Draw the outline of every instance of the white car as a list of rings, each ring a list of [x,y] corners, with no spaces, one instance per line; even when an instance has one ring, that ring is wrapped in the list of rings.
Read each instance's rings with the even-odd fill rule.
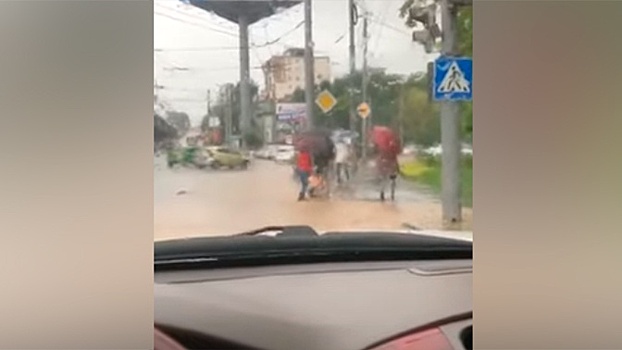
[[[263,159],[267,159],[268,157],[268,150],[265,148],[263,148],[252,153],[254,158]]]
[[[463,144],[462,148],[461,150],[463,155],[467,155],[472,156],[473,154],[473,149],[471,145],[467,144]]]
[[[267,159],[275,160],[273,159],[275,159],[279,149],[279,146],[277,145],[268,145],[266,149],[267,149]]]
[[[295,153],[293,148],[281,148],[277,150],[277,151],[274,158],[276,162],[283,163],[292,161],[295,156]]]
[[[424,150],[423,152],[428,155],[435,156],[440,156],[442,153],[442,149],[441,145],[435,145],[437,146],[430,147]]]
[[[423,152],[428,155],[433,156],[439,156],[443,154],[441,145],[437,145],[437,146],[430,147],[424,150]],[[464,145],[466,146],[462,146],[461,151],[462,154],[472,156],[473,152],[472,147],[468,146]]]
[[[407,146],[403,147],[402,154],[405,155],[411,155],[416,153],[417,149],[418,148],[414,145],[405,145]]]

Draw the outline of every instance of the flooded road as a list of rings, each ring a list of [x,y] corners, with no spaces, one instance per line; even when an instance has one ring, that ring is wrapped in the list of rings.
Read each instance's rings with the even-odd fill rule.
[[[292,176],[292,170],[289,166],[276,164],[270,161],[254,160],[249,170],[225,170],[167,169],[164,158],[157,158],[154,163],[154,230],[155,240],[210,235],[226,235],[271,225],[309,225],[320,231],[347,229],[402,229],[405,223],[424,229],[441,229],[441,205],[435,197],[410,183],[399,182],[396,193],[396,203],[377,201],[378,192],[368,185],[357,183],[348,191],[337,192],[329,201],[320,199],[301,202],[296,201],[298,186]],[[471,230],[472,214],[470,210],[465,210],[462,230]]]

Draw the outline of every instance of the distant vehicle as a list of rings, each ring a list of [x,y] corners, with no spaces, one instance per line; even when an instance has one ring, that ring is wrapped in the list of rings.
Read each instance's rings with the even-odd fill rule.
[[[423,152],[424,154],[432,156],[438,156],[442,155],[442,149],[441,145],[437,145],[424,149]]]
[[[295,156],[295,151],[292,145],[289,147],[279,147],[274,158],[275,161],[279,163],[288,163],[293,161]]]
[[[462,153],[463,155],[467,155],[472,156],[473,154],[473,150],[471,145],[467,144],[463,144],[462,147]]]
[[[227,147],[211,147],[207,149],[212,159],[210,162],[210,166],[215,169],[218,169],[222,167],[247,169],[250,163],[250,159],[237,150],[234,150]]]
[[[194,156],[194,162],[193,162],[198,168],[202,169],[212,165],[214,159],[210,152],[204,148],[198,148],[197,151]]]
[[[269,159],[270,155],[269,149],[266,147],[264,147],[256,151],[252,154],[254,158],[261,159]]]
[[[201,169],[211,165],[213,158],[210,153],[203,148],[199,147],[180,147],[182,148],[172,149],[167,151],[167,162],[169,167],[172,167],[176,165],[179,165],[187,167],[195,167]]]
[[[412,144],[404,146],[403,151],[402,149],[402,154],[407,155],[411,155],[416,153],[417,152],[417,148],[416,145],[413,145]]]
[[[423,150],[423,153],[427,155],[434,156],[438,156],[442,155],[442,146],[440,145],[435,145],[437,146],[430,147]],[[463,155],[467,155],[472,156],[473,154],[473,150],[471,146],[466,144],[463,144],[461,148],[461,152]]]
[[[272,144],[267,146],[267,159],[274,160],[278,151],[280,145]]]

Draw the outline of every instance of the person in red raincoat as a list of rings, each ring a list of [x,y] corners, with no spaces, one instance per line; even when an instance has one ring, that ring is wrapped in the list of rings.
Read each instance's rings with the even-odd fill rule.
[[[305,199],[307,191],[309,184],[309,178],[313,171],[313,163],[311,154],[307,149],[302,149],[297,152],[296,163],[296,172],[299,178],[301,184],[301,188],[299,193],[298,200],[301,201]]]
[[[380,198],[383,202],[385,199],[385,191],[387,187],[391,182],[396,180],[399,171],[399,167],[397,158],[397,154],[390,152],[379,152],[376,161],[376,165],[378,173],[380,189]],[[392,196],[394,195],[392,192]]]
[[[372,133],[372,138],[374,141],[374,145],[376,156],[376,168],[379,185],[380,198],[383,202],[385,199],[385,191],[388,185],[395,181],[399,172],[398,156],[400,152],[401,148],[400,144],[393,132],[386,128],[382,127],[375,127]],[[393,199],[394,192],[391,193]]]

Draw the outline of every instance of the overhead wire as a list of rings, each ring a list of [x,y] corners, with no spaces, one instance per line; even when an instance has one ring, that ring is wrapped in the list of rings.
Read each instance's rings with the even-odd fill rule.
[[[380,40],[382,36],[382,32],[383,26],[379,25],[381,24],[376,23],[378,30],[378,32],[374,34],[375,38],[375,43],[371,46],[373,47],[372,52],[376,52],[376,50],[380,42]],[[385,18],[390,7],[388,4],[383,4],[383,10],[380,16],[380,21],[383,22],[385,21]],[[390,0],[387,2],[391,2]]]
[[[387,23],[386,21],[382,21],[375,18],[377,17],[371,16],[370,18],[372,22],[376,23],[394,31],[403,35],[405,35],[409,37],[412,37],[412,34],[405,31]]]
[[[169,51],[186,51],[190,52],[195,51],[207,51],[230,50],[238,50],[241,48],[238,46],[217,46],[213,47],[206,47],[184,48],[164,48],[154,49],[154,51],[162,52]],[[251,48],[261,48],[270,46],[279,43],[282,39],[291,34],[304,25],[304,21],[301,21],[292,28],[276,38],[260,44],[252,44],[248,46]],[[238,37],[236,33],[236,38]],[[283,45],[286,47],[288,45]]]
[[[193,25],[199,28],[206,29],[215,32],[231,36],[236,38],[239,36],[236,34],[232,33],[222,30],[192,22],[190,22],[162,12],[154,11],[154,14],[174,20],[185,24]]]
[[[215,21],[217,20],[217,17],[213,16],[208,11],[203,12],[209,16],[208,18],[184,11],[180,10],[181,9],[166,6],[156,3],[157,6],[164,10],[171,11],[175,13],[183,16],[201,21],[201,24],[207,24],[205,20],[211,19]],[[227,32],[232,35],[237,37],[238,33],[234,32],[233,28],[228,28],[221,23],[215,23],[221,28],[215,28],[215,30]],[[210,23],[211,24],[214,22]]]

